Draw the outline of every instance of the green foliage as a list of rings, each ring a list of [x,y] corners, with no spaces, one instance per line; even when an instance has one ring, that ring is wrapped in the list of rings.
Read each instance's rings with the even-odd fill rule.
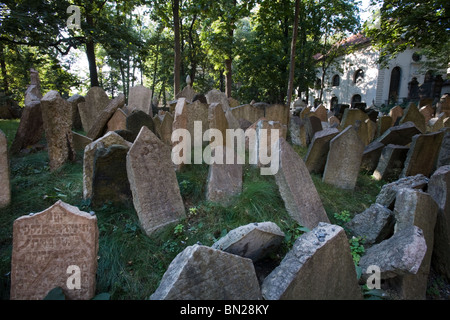
[[[351,221],[352,218],[350,213],[348,210],[344,210],[339,213],[334,213],[334,217],[337,221],[340,226],[342,226],[348,222]]]
[[[349,243],[353,260],[356,266],[357,264],[358,266],[361,256],[364,254],[365,250],[364,245],[363,245],[365,240],[361,237],[351,237],[353,238],[349,239]]]

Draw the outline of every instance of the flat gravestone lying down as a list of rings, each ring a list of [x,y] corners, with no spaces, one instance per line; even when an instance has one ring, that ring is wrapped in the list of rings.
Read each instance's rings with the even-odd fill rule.
[[[98,229],[96,216],[82,211],[75,207],[58,200],[52,207],[39,213],[23,216],[15,220],[13,227],[13,242],[11,270],[11,292],[10,299],[15,300],[39,300],[45,298],[49,291],[57,287],[61,288],[68,299],[74,300],[78,299],[85,300],[91,299],[95,295],[97,265],[98,243]],[[81,276],[78,280],[77,275]]]
[[[231,230],[227,235],[220,239],[212,245],[212,248],[220,250],[251,259],[253,261],[257,261],[265,257],[279,247],[285,236],[285,235],[275,223],[271,222],[264,222],[262,223],[253,223]]]
[[[325,223],[320,223],[315,229],[300,236],[296,241],[291,251],[289,251],[279,266],[272,271],[265,279],[261,287],[264,300],[321,300],[325,299],[342,300],[357,300],[362,299],[362,294],[358,284],[355,266],[352,258],[347,236],[342,227]]]
[[[188,247],[175,257],[169,266],[162,279],[159,287],[150,297],[151,300],[257,300],[261,299],[261,294],[259,285],[253,264],[250,259],[245,258],[208,247],[199,245],[194,245]]]
[[[290,216],[301,225],[310,229],[315,228],[319,222],[329,222],[327,215],[309,172],[305,164],[301,158],[283,138],[279,138],[279,170],[275,175],[275,179],[286,208]]]
[[[148,235],[169,224],[176,222],[181,218],[185,216],[185,207],[181,196],[177,179],[173,164],[171,160],[171,152],[170,147],[163,143],[151,130],[144,126],[141,130],[134,143],[128,152],[126,164],[128,177],[133,198],[133,203],[138,215],[142,227],[146,233]]]

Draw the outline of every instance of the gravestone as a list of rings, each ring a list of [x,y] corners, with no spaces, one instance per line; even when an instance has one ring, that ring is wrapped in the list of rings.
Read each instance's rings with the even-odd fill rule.
[[[265,113],[264,117],[270,121],[280,122],[282,125],[286,125],[287,126],[289,122],[289,116],[290,112],[289,107],[284,105],[279,104],[275,104],[269,106],[265,108]]]
[[[78,94],[76,94],[72,96],[67,100],[70,104],[71,102],[72,110],[72,123],[73,121],[72,129],[79,130],[83,129],[82,128],[82,124],[80,115],[78,109],[78,104],[82,102],[85,102],[85,97]]]
[[[174,111],[174,119],[172,127],[173,133],[177,130],[188,130],[188,117],[187,102],[185,98],[179,98]],[[190,159],[188,159],[188,154],[184,152],[184,150],[191,150],[191,145],[190,141],[185,141],[185,139],[181,140],[180,139],[172,142],[173,151],[176,148],[183,150],[183,154],[179,156],[182,163],[178,165],[177,169],[180,170],[183,164],[189,163]],[[191,139],[192,141],[192,136]]]
[[[438,168],[430,178],[428,186],[428,192],[436,202],[439,208],[437,216],[436,225],[434,233],[434,243],[432,261],[433,268],[447,279],[450,280],[450,166],[446,165]]]
[[[89,132],[97,117],[102,110],[106,108],[110,101],[110,100],[106,93],[102,88],[98,87],[91,87],[85,97],[85,101],[78,104],[78,110],[80,115],[83,128],[85,132]]]
[[[415,226],[419,228],[423,231],[423,235],[425,239],[427,249],[419,269],[415,275],[405,275],[395,280],[395,285],[400,294],[403,299],[414,300],[424,300],[426,296],[427,286],[430,270],[434,239],[434,232],[438,210],[438,206],[430,195],[421,191],[409,189],[402,189],[398,192],[394,212],[396,221],[395,228],[395,232],[399,232],[410,227]]]
[[[144,231],[149,235],[165,226],[176,222],[186,215],[183,201],[181,197],[178,183],[171,158],[171,151],[170,147],[163,143],[151,130],[144,126],[129,151],[127,157],[127,170],[129,182],[133,197],[133,203]]]
[[[8,142],[6,137],[4,133],[0,129],[0,187],[0,208],[3,208],[9,205],[11,201],[11,192],[10,173],[10,169],[8,151]]]
[[[392,144],[404,146],[410,144],[414,135],[422,133],[418,129],[413,122],[408,122],[398,126],[392,127],[386,131],[383,135],[376,140],[377,141],[382,143],[385,145]]]
[[[436,132],[438,133],[423,134],[414,136],[404,164],[404,168],[401,174],[401,177],[412,176],[420,174],[430,177],[435,167],[438,157],[442,141],[444,136],[444,132]]]
[[[239,106],[236,107],[231,109],[231,111],[235,118],[239,120],[243,119],[247,120],[253,124],[254,123],[259,119],[264,117],[265,113],[264,109],[257,108],[252,105],[248,104]]]
[[[117,204],[126,203],[131,197],[131,192],[127,175],[126,166],[126,157],[130,146],[117,145],[113,145],[107,148],[100,148],[96,149],[95,154],[93,167],[92,190],[92,194],[91,203],[93,207],[99,207],[107,203]]]
[[[399,179],[402,172],[409,148],[408,147],[389,144],[383,150],[376,169],[373,174],[374,180],[395,180]]]
[[[342,120],[341,121],[340,129],[343,130],[349,126],[354,126],[356,123],[356,121],[361,121],[361,123],[363,123],[368,119],[369,119],[368,115],[366,113],[359,109],[345,109]]]
[[[291,116],[290,119],[290,123],[289,127],[288,127],[291,139],[292,144],[295,145],[300,146],[307,147],[306,140],[306,134],[305,121],[303,120],[298,116]]]
[[[122,130],[126,130],[126,122],[127,114],[122,110],[124,109],[118,108],[120,109],[116,110],[112,117],[109,120],[107,124],[107,132],[112,131]]]
[[[36,144],[42,139],[44,131],[41,108],[41,104],[40,100],[35,100],[26,105],[22,112],[19,125],[14,139],[10,149],[11,154],[16,155],[22,150],[28,147]]]
[[[76,153],[81,152],[83,152],[83,154],[86,147],[86,146],[93,142],[93,140],[85,136],[74,131],[72,131],[73,141],[73,147]]]
[[[305,163],[307,168],[310,173],[314,172],[315,173],[322,174],[325,168],[327,157],[329,150],[329,144],[332,139],[339,134],[339,129],[326,129],[316,133],[308,149],[307,154],[305,158]]]
[[[374,141],[366,147],[365,147],[362,158],[361,169],[366,170],[370,175],[374,172],[377,167],[383,150],[385,146],[385,145],[377,141]]]
[[[319,222],[329,222],[329,221],[319,195],[316,189],[306,165],[300,157],[286,141],[287,140],[281,138],[279,141],[279,170],[275,175],[275,179],[278,186],[280,194],[284,202],[287,211],[291,217],[301,225],[311,229],[315,228]]]
[[[150,300],[261,300],[261,293],[252,260],[201,245],[196,245],[188,247],[175,257],[164,274],[157,290],[150,296]]]
[[[142,111],[148,115],[153,117],[151,102],[152,92],[151,90],[142,85],[138,85],[131,88],[130,89],[128,101],[128,107],[131,112],[138,110]]]
[[[225,146],[217,146],[213,151],[213,156],[218,157],[219,163],[213,163],[209,165],[209,169],[206,189],[206,199],[209,201],[219,203],[225,206],[229,205],[232,201],[234,197],[238,196],[242,191],[243,169],[243,161],[239,162],[237,161],[238,157],[234,150]],[[229,157],[233,156],[233,162],[231,163],[227,162],[227,155]]]
[[[202,131],[201,133],[203,137],[205,131],[209,129],[209,106],[197,100],[191,104],[187,104],[186,109],[187,107],[187,114],[188,118],[187,123],[187,129],[191,135],[192,139],[194,138],[194,126],[195,122],[202,122]]]
[[[166,112],[160,126],[161,136],[161,140],[167,145],[171,146],[172,144],[172,139],[171,141],[172,133],[172,128],[174,120],[174,119],[171,113]]]
[[[447,93],[443,95],[440,100],[441,107],[439,111],[440,112],[444,112],[448,118],[449,116],[450,118],[450,94]]]
[[[144,126],[146,127],[153,132],[155,132],[155,127],[153,122],[153,118],[147,113],[143,111],[138,109],[134,109],[131,113],[131,114],[127,116],[126,121],[126,130],[130,131],[132,134],[132,140],[134,141],[139,133],[142,127]]]
[[[390,110],[389,115],[392,119],[392,123],[391,126],[396,126],[400,123],[398,123],[403,116],[404,112],[403,108],[399,106],[396,106]]]
[[[354,217],[351,221],[345,224],[345,227],[350,230],[351,236],[360,237],[365,239],[364,244],[366,246],[370,246],[376,243],[378,243],[388,238],[393,235],[395,221],[393,212],[387,208],[377,203],[375,203],[363,212],[356,215]]]
[[[424,116],[425,122],[426,123],[428,123],[430,119],[432,119],[434,116],[434,109],[430,106],[432,105],[426,105],[428,106],[421,107],[419,110],[420,113]]]
[[[252,223],[239,227],[228,232],[228,234],[217,241],[211,246],[214,249],[221,250],[233,254],[248,258],[255,262],[261,260],[271,253],[276,251],[284,240],[285,235],[279,227],[274,222],[263,222],[261,223]]]
[[[377,122],[377,137],[379,137],[383,135],[392,125],[392,117],[390,116],[383,116],[379,118]]]
[[[161,139],[161,124],[164,116],[156,115],[153,117],[153,121],[155,129],[154,133]]]
[[[364,149],[364,145],[358,136],[357,132],[353,128],[353,126],[349,126],[338,135],[331,140],[330,147],[324,172],[323,177],[324,182],[335,186],[339,188],[351,190],[355,188],[359,172],[361,166]]]
[[[343,228],[325,223],[321,223],[311,231],[300,236],[295,242],[292,249],[288,252],[278,267],[273,270],[266,278],[261,287],[262,294],[265,300],[330,300],[357,300],[362,299],[362,294],[357,281],[355,266],[353,262],[347,237]]]
[[[273,143],[279,139],[277,138],[282,138],[286,139],[287,131],[287,127],[279,122],[277,121],[273,121],[262,118],[257,122],[247,129],[249,135],[249,150],[253,150],[253,155],[257,158],[249,160],[251,164],[255,164],[259,167],[266,167],[270,165],[272,155]],[[254,139],[251,137],[251,133],[254,133]],[[256,130],[253,132],[248,130],[254,129]],[[254,140],[254,144],[250,146],[250,144]],[[276,131],[274,130],[278,130],[278,136]]]
[[[323,130],[322,121],[321,123],[320,119],[313,115],[309,115],[308,117],[304,118],[306,133],[306,140],[307,146],[309,146],[314,137],[315,134]]]
[[[124,94],[119,94],[115,99],[111,100],[107,106],[102,110],[98,114],[96,119],[93,123],[90,130],[88,131],[87,136],[92,139],[95,140],[102,136],[108,123],[108,122],[117,110],[125,105],[125,98]]]
[[[183,90],[176,95],[175,98],[175,99],[184,98],[190,103],[194,102],[194,97],[197,96],[198,93],[192,88],[190,77],[188,75],[187,82],[187,86],[183,88]]]
[[[416,126],[421,132],[422,133],[426,133],[426,126],[425,117],[420,113],[418,108],[417,107],[414,103],[410,103],[408,107],[404,110],[404,113],[399,123],[400,125],[409,121],[413,122]]]
[[[94,167],[95,153],[98,148],[107,148],[113,145],[121,145],[126,147],[130,147],[131,143],[127,141],[115,132],[109,132],[102,137],[87,145],[84,151],[83,168],[83,198],[86,200],[92,198],[92,191],[93,175]]]
[[[55,170],[61,167],[66,162],[75,160],[75,152],[73,148],[72,129],[72,107],[70,103],[63,99],[57,91],[50,91],[41,99],[41,108],[44,130],[48,146],[49,162],[50,170]]]
[[[328,118],[328,121],[330,128],[339,128],[340,124],[340,120],[335,116],[330,116],[332,117]]]
[[[361,284],[366,283],[367,279],[373,273],[366,273],[370,266],[376,266],[380,268],[380,274],[381,280],[385,279],[394,278],[398,276],[413,274],[417,274],[427,250],[426,240],[421,229],[416,226],[411,226],[397,232],[391,237],[367,249],[361,258],[359,264],[362,270],[362,275],[360,281]]]
[[[328,111],[323,105],[319,105],[314,111],[313,114],[321,120],[321,122],[328,122]]]
[[[436,132],[444,128],[444,120],[446,117],[445,113],[442,113],[432,118],[428,121],[428,126],[429,132]]]
[[[75,207],[58,200],[53,206],[41,212],[20,217],[13,222],[13,242],[11,268],[11,289],[10,296],[11,300],[40,300],[46,297],[49,291],[57,287],[61,287],[66,297],[72,300],[89,300],[95,295],[98,252],[98,229],[96,216],[82,211]],[[81,276],[77,285],[76,275]]]

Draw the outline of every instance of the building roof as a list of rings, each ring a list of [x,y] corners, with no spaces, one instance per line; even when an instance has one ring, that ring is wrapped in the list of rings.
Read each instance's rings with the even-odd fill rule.
[[[371,43],[371,39],[365,36],[361,33],[360,33],[353,35],[335,43],[327,54],[324,55],[320,53],[318,53],[312,57],[316,60],[321,60],[325,56],[332,51],[355,46],[359,46]]]

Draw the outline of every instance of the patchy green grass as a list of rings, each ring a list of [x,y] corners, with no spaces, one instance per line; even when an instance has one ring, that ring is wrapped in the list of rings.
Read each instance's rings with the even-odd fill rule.
[[[231,230],[242,225],[255,222],[273,221],[285,232],[286,238],[282,248],[270,258],[279,262],[295,241],[305,230],[288,216],[273,176],[261,176],[259,169],[248,165],[244,166],[243,192],[227,207],[207,201],[205,196],[208,165],[191,165],[176,174],[186,209],[186,217],[177,224],[166,227],[150,237],[141,229],[137,215],[131,201],[118,206],[106,205],[95,210],[100,234],[99,243],[97,282],[97,293],[108,292],[113,300],[133,300],[148,299],[158,286],[163,274],[176,255],[188,246],[199,243],[209,246]],[[41,152],[13,157],[11,161],[12,202],[10,206],[0,210],[0,299],[9,299],[9,275],[11,264],[12,238],[12,226],[15,219],[23,215],[44,210],[60,199],[85,211],[93,210],[82,197],[82,165],[80,154],[77,162],[67,164],[55,172],[50,172],[47,152]],[[330,220],[335,223],[334,214],[347,210],[353,215],[362,211],[374,202],[382,184],[361,173],[356,189],[352,191],[346,191],[324,184],[320,176],[314,175],[312,177]],[[0,128],[9,128],[8,139],[13,139],[18,122],[1,121]],[[306,150],[296,147],[297,152],[306,154]]]

